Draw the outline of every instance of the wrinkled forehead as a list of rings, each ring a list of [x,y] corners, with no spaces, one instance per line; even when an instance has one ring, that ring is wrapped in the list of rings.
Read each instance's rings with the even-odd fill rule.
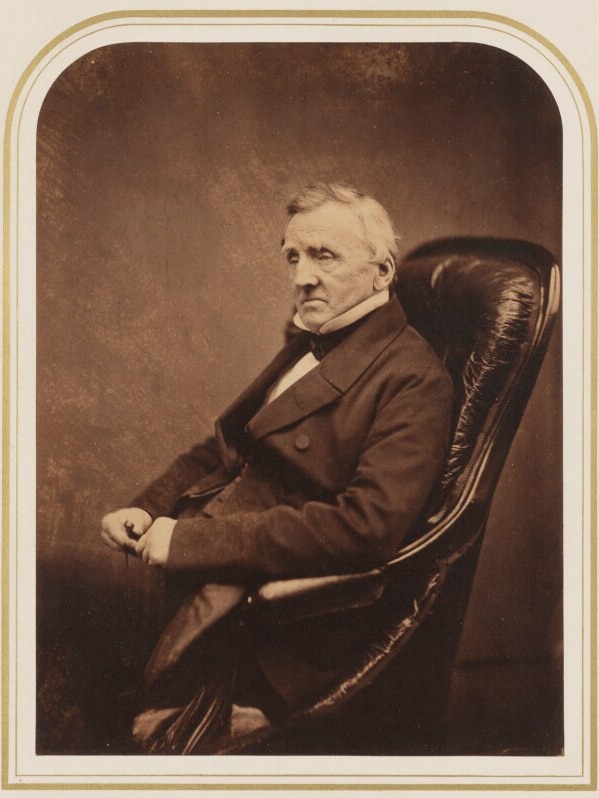
[[[338,203],[328,202],[313,210],[299,212],[292,217],[287,225],[282,243],[283,249],[312,246],[323,246],[327,244],[349,244],[366,246],[362,221],[352,208]]]

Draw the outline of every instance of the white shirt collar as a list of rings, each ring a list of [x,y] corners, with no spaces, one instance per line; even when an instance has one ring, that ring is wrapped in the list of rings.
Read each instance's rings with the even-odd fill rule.
[[[318,330],[316,334],[322,335],[334,332],[352,324],[388,302],[390,297],[390,293],[388,289],[384,290],[374,294],[348,310],[324,323]],[[295,325],[303,330],[309,330],[302,321],[298,313],[296,313],[293,320]]]

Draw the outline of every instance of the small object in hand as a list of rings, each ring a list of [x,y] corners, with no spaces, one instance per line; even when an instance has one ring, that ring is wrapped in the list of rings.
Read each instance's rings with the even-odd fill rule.
[[[124,524],[125,530],[129,538],[134,541],[138,541],[141,537],[140,533],[134,531],[134,524],[129,521],[125,521]]]

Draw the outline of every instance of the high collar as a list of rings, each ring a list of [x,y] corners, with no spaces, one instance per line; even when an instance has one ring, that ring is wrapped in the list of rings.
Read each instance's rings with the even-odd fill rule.
[[[321,363],[318,370],[326,380],[343,393],[353,384],[378,356],[405,328],[407,321],[404,310],[394,294],[388,302],[370,314],[356,330],[333,349]]]
[[[376,309],[389,302],[390,293],[388,289],[376,293],[339,315],[326,322],[316,331],[315,335],[326,335],[335,332],[353,324]],[[302,330],[312,332],[303,322],[299,314],[300,313],[296,313],[293,320],[294,324]]]

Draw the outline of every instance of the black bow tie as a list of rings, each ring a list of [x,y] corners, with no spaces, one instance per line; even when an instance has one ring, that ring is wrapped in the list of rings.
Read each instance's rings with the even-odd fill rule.
[[[313,333],[309,335],[309,342],[310,348],[315,358],[320,361],[338,344],[347,337],[365,321],[367,317],[363,317],[355,322],[336,331],[326,334],[317,334]]]

